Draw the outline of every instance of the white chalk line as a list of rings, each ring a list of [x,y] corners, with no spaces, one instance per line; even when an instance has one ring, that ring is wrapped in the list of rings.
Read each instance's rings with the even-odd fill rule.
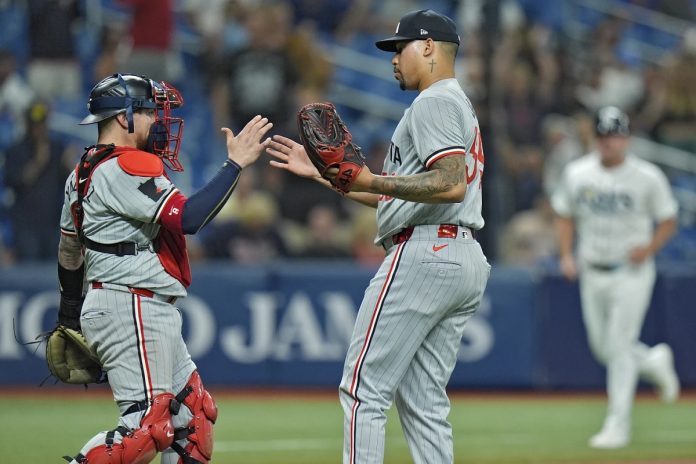
[[[305,451],[335,449],[340,451],[342,447],[342,440],[333,438],[318,439],[297,438],[299,439],[273,439],[216,441],[214,447],[216,453],[263,452]],[[647,436],[642,436],[638,440],[644,443],[667,444],[693,442],[696,438],[695,431],[677,430],[659,430],[651,433]],[[500,446],[515,446],[536,444],[545,441],[543,436],[531,434],[493,434],[485,436],[483,440],[479,437],[475,440],[479,443],[485,440]],[[401,447],[406,447],[406,443],[400,440],[396,443]],[[399,439],[395,436],[385,438],[390,442]]]

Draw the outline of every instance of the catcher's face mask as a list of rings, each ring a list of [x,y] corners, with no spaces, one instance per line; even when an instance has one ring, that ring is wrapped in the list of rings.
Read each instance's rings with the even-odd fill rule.
[[[158,83],[150,81],[153,89],[154,99],[157,106],[155,121],[151,126],[146,150],[160,157],[173,171],[183,171],[183,167],[178,159],[178,155],[182,138],[182,133],[184,122],[182,118],[171,116],[171,109],[178,108],[183,105],[183,97],[177,89],[165,82]]]
[[[183,167],[178,160],[178,154],[182,137],[183,119],[172,116],[172,109],[178,108],[183,105],[183,98],[178,90],[166,82],[156,82],[148,77],[125,74],[115,74],[100,81],[91,91],[88,105],[89,115],[82,120],[80,124],[92,124],[125,112],[128,123],[128,133],[134,133],[133,111],[141,109],[150,109],[155,110],[155,120],[150,129],[147,144],[145,150],[160,157],[171,170],[178,171],[183,171]]]

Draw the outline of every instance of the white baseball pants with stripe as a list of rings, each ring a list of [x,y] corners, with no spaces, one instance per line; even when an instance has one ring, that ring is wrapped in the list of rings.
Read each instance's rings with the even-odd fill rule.
[[[367,288],[357,318],[347,355],[339,392],[344,414],[344,437],[343,464],[383,463],[386,416],[385,412],[395,400],[404,433],[414,462],[433,464],[453,462],[452,430],[447,418],[450,406],[445,388],[455,365],[465,323],[474,314],[480,303],[490,272],[490,267],[478,243],[461,230],[456,238],[437,238],[437,226],[417,226],[408,241],[389,247],[384,261]]]
[[[82,330],[91,347],[98,355],[106,372],[114,398],[122,415],[135,402],[149,400],[161,393],[170,392],[176,395],[182,390],[196,367],[189,354],[182,335],[182,317],[180,311],[171,304],[123,291],[103,288],[89,290],[83,305],[81,317]],[[137,429],[145,410],[119,418],[119,425]],[[182,406],[179,414],[171,418],[175,427],[186,426],[192,417],[188,408]],[[161,463],[171,464],[176,463],[180,457],[173,450],[169,449],[162,453]],[[103,441],[104,432],[100,432],[86,444],[83,450],[89,449]],[[181,440],[180,444],[186,446],[187,440]]]

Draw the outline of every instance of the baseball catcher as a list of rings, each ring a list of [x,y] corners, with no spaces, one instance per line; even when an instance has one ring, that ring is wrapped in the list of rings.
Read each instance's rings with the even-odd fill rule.
[[[365,165],[365,159],[361,153],[360,148],[353,143],[351,134],[338,114],[334,105],[328,103],[311,103],[301,108],[297,116],[299,135],[300,140],[310,160],[322,176],[330,182],[334,188],[343,193],[348,193],[351,189],[353,183]]]

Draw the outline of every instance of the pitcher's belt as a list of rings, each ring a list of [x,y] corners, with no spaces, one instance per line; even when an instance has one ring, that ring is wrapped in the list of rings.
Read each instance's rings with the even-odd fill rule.
[[[442,224],[438,226],[437,233],[437,238],[457,238],[459,233],[469,232],[468,233],[470,237],[475,238],[473,230],[467,227],[450,224]],[[416,226],[412,226],[405,228],[390,237],[393,245],[397,245],[410,239]]]
[[[108,289],[126,292],[153,299],[167,303],[172,304],[177,301],[177,297],[158,294],[148,289],[136,288],[118,284],[105,283],[94,281],[90,284],[92,289]]]

